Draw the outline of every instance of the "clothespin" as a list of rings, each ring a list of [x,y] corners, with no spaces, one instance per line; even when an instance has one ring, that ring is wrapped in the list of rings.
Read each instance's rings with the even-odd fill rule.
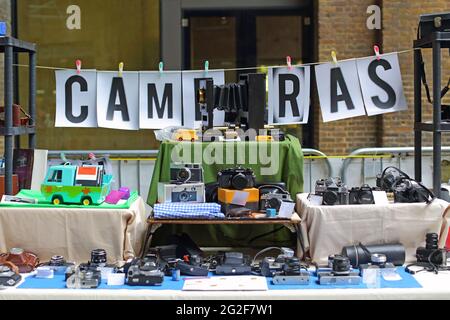
[[[286,56],[286,60],[289,72],[290,71],[292,70],[292,65],[291,63],[292,61],[290,56]]]
[[[377,60],[380,60],[381,58],[380,54],[380,50],[378,46],[379,45],[374,45],[374,47],[373,47]]]
[[[204,72],[207,73],[208,73],[209,69],[209,62],[207,59],[204,64]]]
[[[119,64],[119,74],[118,72],[119,77],[122,77],[123,74],[124,64],[125,63],[121,62]]]
[[[89,153],[88,156],[89,159],[92,160],[96,160],[96,157],[94,153]]]
[[[78,59],[77,58],[76,63],[75,61],[77,71],[75,72],[78,74],[82,73],[81,72],[82,61]]]
[[[161,62],[159,62],[159,73],[162,74],[163,72],[164,64],[161,60]]]
[[[331,56],[334,63],[336,66],[338,63],[337,58],[336,51],[333,50],[331,53]]]

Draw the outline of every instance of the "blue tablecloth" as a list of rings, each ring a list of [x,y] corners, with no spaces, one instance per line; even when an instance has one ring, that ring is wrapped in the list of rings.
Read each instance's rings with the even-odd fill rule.
[[[267,278],[268,286],[269,290],[286,290],[331,289],[365,289],[368,287],[364,284],[339,286],[335,285],[319,285],[317,282],[317,277],[311,276],[309,285],[272,285],[271,278]],[[66,288],[63,275],[55,275],[54,279],[39,279],[32,276],[27,277],[23,283],[17,289],[64,289],[71,290]],[[120,286],[107,286],[105,279],[99,287],[99,289],[108,289],[115,290],[119,289],[138,290],[146,289],[147,290],[182,290],[184,282],[183,278],[194,278],[192,277],[181,277],[182,281],[172,281],[171,277],[165,277],[163,284],[159,286],[130,286],[126,285]],[[411,274],[405,272],[403,268],[398,268],[398,272],[402,279],[398,281],[387,281],[381,278],[381,288],[421,288],[421,286]]]

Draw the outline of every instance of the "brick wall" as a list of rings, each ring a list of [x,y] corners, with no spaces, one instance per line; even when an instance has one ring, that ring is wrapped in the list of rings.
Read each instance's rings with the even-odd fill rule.
[[[419,0],[408,1],[396,0],[340,0],[336,1],[328,0],[317,0],[316,5],[317,9],[318,27],[317,53],[319,61],[331,61],[330,52],[335,49],[339,59],[367,56],[373,54],[373,45],[382,39],[382,51],[386,52],[403,50],[411,48],[416,35],[419,14],[450,10],[450,2],[446,0],[435,0],[426,2]],[[413,146],[413,121],[414,117],[413,106],[413,52],[400,55],[400,61],[403,79],[409,110],[381,116],[371,117],[365,116],[323,124],[318,105],[315,113],[316,147],[327,154],[346,154],[358,148],[364,147],[393,146]],[[382,22],[383,26],[382,31],[368,30],[366,26],[367,12],[367,7],[373,4],[378,4],[382,6]],[[425,53],[425,59],[427,63],[428,81],[432,82],[430,53]],[[425,119],[430,119],[431,109],[424,100]],[[444,54],[445,70],[449,70],[450,63],[448,54]],[[431,140],[431,134],[426,134],[424,140],[424,144],[429,144]],[[446,82],[450,75],[444,72],[443,77]],[[450,139],[444,139],[444,143],[450,144]]]

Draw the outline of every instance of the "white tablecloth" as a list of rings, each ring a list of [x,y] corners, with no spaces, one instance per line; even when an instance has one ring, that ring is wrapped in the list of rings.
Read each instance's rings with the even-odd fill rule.
[[[47,261],[54,255],[63,255],[67,260],[80,263],[89,261],[91,249],[101,248],[106,250],[109,261],[113,263],[127,259],[140,252],[147,226],[146,220],[147,216],[144,200],[140,197],[127,209],[53,208],[22,208],[0,207],[0,252],[6,252],[13,247],[19,247],[37,254],[42,262]]]

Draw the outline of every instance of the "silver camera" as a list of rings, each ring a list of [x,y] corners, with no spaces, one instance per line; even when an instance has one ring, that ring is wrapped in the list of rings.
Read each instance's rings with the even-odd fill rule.
[[[181,164],[177,163],[171,165],[170,172],[170,182],[174,184],[189,183],[199,183],[203,182],[203,170],[201,164]]]
[[[205,187],[203,183],[174,184],[159,183],[158,188],[158,202],[161,203],[175,202],[190,203],[205,203]]]
[[[74,274],[71,275],[67,278],[66,283],[67,288],[76,289],[90,289],[97,288],[101,283],[101,272],[98,268],[96,269],[89,269],[81,270],[78,267]]]

